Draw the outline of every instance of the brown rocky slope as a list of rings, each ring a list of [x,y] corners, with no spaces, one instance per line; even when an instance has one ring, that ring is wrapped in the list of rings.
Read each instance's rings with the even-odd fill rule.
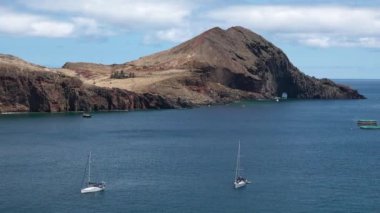
[[[224,103],[244,99],[269,99],[280,95],[285,91],[289,98],[308,99],[351,99],[364,98],[362,95],[346,86],[336,84],[328,79],[318,79],[305,75],[295,67],[281,50],[260,36],[242,27],[233,27],[226,30],[215,28],[209,30],[196,37],[173,48],[123,64],[108,66],[109,72],[120,71],[127,73],[137,73],[136,77],[132,79],[113,80],[106,76],[97,79],[98,86],[123,88],[137,92],[148,92],[161,95],[167,99],[173,100],[180,99],[192,104],[203,104]],[[83,71],[85,67],[91,67],[87,64],[85,65],[78,63],[68,63],[63,67],[76,71]],[[102,67],[96,66],[98,70]]]
[[[160,70],[177,69],[190,70],[198,77],[192,78],[192,82],[197,80],[198,84],[206,85],[210,83],[217,83],[223,86],[227,89],[237,89],[247,96],[251,93],[268,98],[276,96],[280,96],[283,92],[287,92],[290,98],[315,99],[341,99],[364,98],[356,91],[344,86],[338,85],[331,81],[326,79],[320,80],[306,75],[301,72],[292,64],[284,53],[278,48],[260,36],[242,27],[232,27],[227,30],[223,30],[219,28],[213,28],[194,38],[184,43],[169,50],[154,54],[123,65],[125,70]]]
[[[111,89],[107,88],[103,88],[85,84],[78,78],[65,75],[60,72],[62,70],[54,70],[31,64],[13,56],[7,55],[0,55],[0,112],[49,112],[72,111],[99,110],[126,110],[139,109],[162,108],[172,108],[176,106],[159,96],[146,93],[144,94],[139,94],[116,88]]]

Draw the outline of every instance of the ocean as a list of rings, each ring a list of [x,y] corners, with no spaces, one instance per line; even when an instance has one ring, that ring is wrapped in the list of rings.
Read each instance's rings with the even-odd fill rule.
[[[360,130],[355,123],[359,119],[371,119],[380,120],[380,80],[340,80],[337,82],[350,85],[368,98],[364,100],[291,100],[279,102],[269,101],[249,101],[220,106],[204,107],[191,109],[124,112],[98,112],[89,119],[82,118],[80,113],[39,113],[0,115],[0,212],[185,212],[375,212],[380,212],[380,130]],[[92,151],[92,180],[104,180],[107,185],[106,191],[92,194],[81,194],[80,190],[88,154]],[[238,190],[233,188],[237,150],[239,140],[241,144],[241,171],[252,183]]]

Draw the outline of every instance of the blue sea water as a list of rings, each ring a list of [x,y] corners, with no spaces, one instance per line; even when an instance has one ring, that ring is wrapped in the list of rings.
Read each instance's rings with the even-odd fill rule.
[[[338,82],[347,84],[357,89],[369,99],[363,100],[325,100],[270,102],[242,102],[228,105],[181,110],[169,110],[134,112],[95,113],[92,119],[84,119],[78,113],[53,114],[0,115],[0,212],[234,212],[380,212],[380,131],[361,130],[355,125],[358,119],[380,119],[380,80],[346,80]],[[107,182],[106,192],[91,194],[80,194],[81,183],[89,151],[93,154],[93,178]],[[243,174],[253,182],[246,187],[238,190],[233,189],[233,182],[238,140],[241,144]]]

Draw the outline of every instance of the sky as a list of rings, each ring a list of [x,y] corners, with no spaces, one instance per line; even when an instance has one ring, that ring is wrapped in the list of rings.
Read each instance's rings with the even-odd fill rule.
[[[172,47],[195,36],[208,29],[217,26],[226,29],[233,26],[242,26],[260,34],[284,51],[295,66],[308,75],[320,78],[347,79],[380,79],[380,0],[223,0],[85,0],[0,0],[0,53],[14,55],[34,63],[50,67],[60,67],[66,62],[90,62],[107,64],[122,63]]]

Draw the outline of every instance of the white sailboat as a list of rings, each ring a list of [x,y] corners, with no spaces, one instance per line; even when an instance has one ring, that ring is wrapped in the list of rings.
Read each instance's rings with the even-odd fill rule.
[[[84,187],[81,189],[81,193],[88,193],[101,191],[105,190],[105,182],[91,182],[91,151],[89,154],[87,165],[85,170],[85,174],[83,179],[84,179],[85,179],[86,171],[86,170],[88,171],[87,176],[87,180]],[[84,180],[82,182],[83,184]]]
[[[245,186],[245,185],[250,183],[250,181],[249,181],[245,178],[240,175],[240,140],[239,142],[238,148],[237,161],[235,174],[234,185],[235,189]]]

